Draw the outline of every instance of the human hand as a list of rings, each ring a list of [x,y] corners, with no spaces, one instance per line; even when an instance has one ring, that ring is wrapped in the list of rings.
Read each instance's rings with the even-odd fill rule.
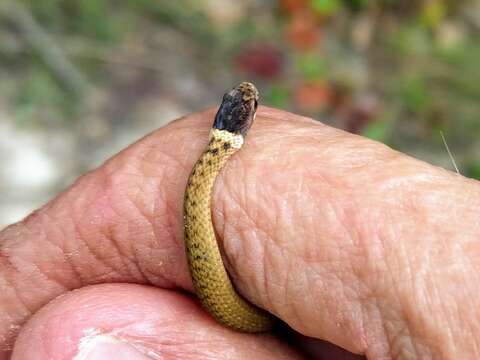
[[[273,313],[302,335],[322,339],[369,358],[479,357],[479,316],[479,240],[480,184],[391,150],[385,146],[288,113],[261,107],[244,148],[230,160],[218,178],[213,197],[213,221],[224,251],[227,268],[240,292],[249,300]],[[298,336],[293,341],[270,334],[252,335],[233,332],[215,323],[185,291],[192,290],[184,253],[182,234],[182,197],[190,169],[206,143],[214,112],[208,111],[187,116],[147,136],[82,178],[51,202],[22,221],[0,232],[0,342],[8,350],[16,338],[12,359],[78,359],[111,358],[113,353],[131,359],[169,356],[187,358],[302,358],[298,345],[307,343]],[[325,351],[325,346],[316,346],[317,355]]]

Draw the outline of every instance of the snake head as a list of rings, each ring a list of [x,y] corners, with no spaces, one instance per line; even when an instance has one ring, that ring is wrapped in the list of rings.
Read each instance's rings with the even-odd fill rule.
[[[258,91],[254,85],[248,82],[242,82],[223,96],[223,100],[215,117],[213,128],[227,131],[245,136],[253,122],[258,104],[259,95]]]

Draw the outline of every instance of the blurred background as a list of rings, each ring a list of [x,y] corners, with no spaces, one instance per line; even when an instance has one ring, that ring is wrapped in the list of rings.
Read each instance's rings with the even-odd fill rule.
[[[356,0],[178,0],[174,1],[136,0],[117,1],[109,0],[0,0],[0,175],[0,227],[21,218],[70,184],[77,176],[100,164],[110,156],[147,133],[184,114],[218,104],[224,92],[240,80],[255,81],[262,94],[261,103],[309,116],[334,126],[381,141],[394,148],[448,169],[454,168],[442,139],[442,132],[462,175],[480,179],[480,89],[480,2],[456,0],[378,1]]]

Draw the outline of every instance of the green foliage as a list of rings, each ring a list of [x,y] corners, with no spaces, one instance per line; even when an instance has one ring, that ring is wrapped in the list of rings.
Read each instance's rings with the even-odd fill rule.
[[[409,109],[415,112],[419,112],[426,109],[429,103],[429,96],[427,87],[423,79],[419,77],[408,79],[403,82],[401,88],[401,97],[406,105]]]
[[[14,99],[17,118],[21,123],[28,123],[34,120],[42,114],[48,114],[48,116],[58,121],[65,119],[70,119],[76,109],[74,105],[75,101],[74,97],[66,95],[64,89],[54,80],[49,72],[42,66],[33,66],[30,71],[19,84]]]
[[[368,5],[369,1],[370,0],[345,0],[343,1],[345,5],[353,10],[358,11],[362,9],[364,7]]]
[[[446,3],[440,0],[431,0],[426,2],[420,12],[419,20],[420,24],[428,28],[433,28],[439,25],[444,18],[447,12]]]
[[[471,163],[467,170],[466,176],[467,176],[480,180],[480,160],[476,160]]]
[[[121,25],[116,17],[115,9],[110,7],[109,1],[103,0],[83,0],[80,2],[76,2],[71,10],[75,15],[72,19],[72,23],[75,24],[73,28],[75,32],[106,41],[110,41],[116,39],[120,34],[122,29]]]
[[[93,38],[99,41],[109,41],[118,40],[124,28],[124,24],[122,20],[117,17],[117,7],[112,6],[112,1],[104,0],[86,0],[78,1],[44,0],[40,1],[32,0],[24,0],[25,4],[32,14],[45,28],[54,33],[59,33],[65,35],[70,34],[81,35]]]
[[[62,26],[62,0],[44,0],[40,1],[32,0],[23,0],[23,2],[26,6],[38,20],[47,26],[52,30],[59,30]]]
[[[313,10],[321,15],[328,16],[333,14],[337,11],[341,4],[342,3],[338,0],[310,0],[311,7]]]
[[[288,89],[284,86],[279,85],[275,85],[270,88],[265,97],[265,102],[269,105],[275,107],[281,108],[285,108],[289,105],[290,95]]]
[[[319,56],[315,54],[306,54],[301,56],[298,60],[298,68],[303,78],[310,80],[315,80],[324,79],[326,75],[327,71],[327,65],[325,61]]]
[[[384,119],[379,119],[371,122],[362,130],[362,135],[374,140],[382,142],[386,142],[388,138],[389,129],[388,122]]]
[[[422,27],[417,23],[413,23],[407,22],[404,26],[400,27],[396,33],[395,33],[388,39],[392,44],[396,53],[400,55],[407,56],[422,54],[428,53],[432,48],[432,34]]]
[[[198,2],[194,0],[170,1],[134,0],[129,0],[125,2],[126,10],[132,15],[147,19],[151,19],[154,23],[161,24],[164,26],[170,26],[201,41],[203,45],[208,46],[216,39],[212,24],[208,20]]]

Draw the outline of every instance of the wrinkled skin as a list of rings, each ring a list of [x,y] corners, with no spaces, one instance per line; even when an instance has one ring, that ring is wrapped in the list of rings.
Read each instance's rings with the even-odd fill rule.
[[[385,146],[289,113],[261,107],[244,147],[229,162],[216,183],[213,199],[213,221],[222,243],[226,264],[240,292],[249,300],[280,317],[299,333],[281,336],[237,334],[216,324],[189,294],[192,289],[182,243],[182,200],[188,173],[207,142],[214,111],[192,114],[152,133],[83,177],[36,213],[0,232],[0,341],[4,350],[13,348],[13,359],[69,359],[88,345],[96,342],[95,355],[121,352],[130,359],[163,357],[167,358],[298,359],[305,357],[298,349],[305,347],[316,357],[339,358],[341,350],[299,335],[326,340],[355,354],[364,354],[370,359],[395,358],[480,358],[480,294],[478,276],[480,272],[480,183],[400,154]],[[5,350],[0,359],[7,359],[10,352]],[[344,358],[356,357],[343,353]]]

